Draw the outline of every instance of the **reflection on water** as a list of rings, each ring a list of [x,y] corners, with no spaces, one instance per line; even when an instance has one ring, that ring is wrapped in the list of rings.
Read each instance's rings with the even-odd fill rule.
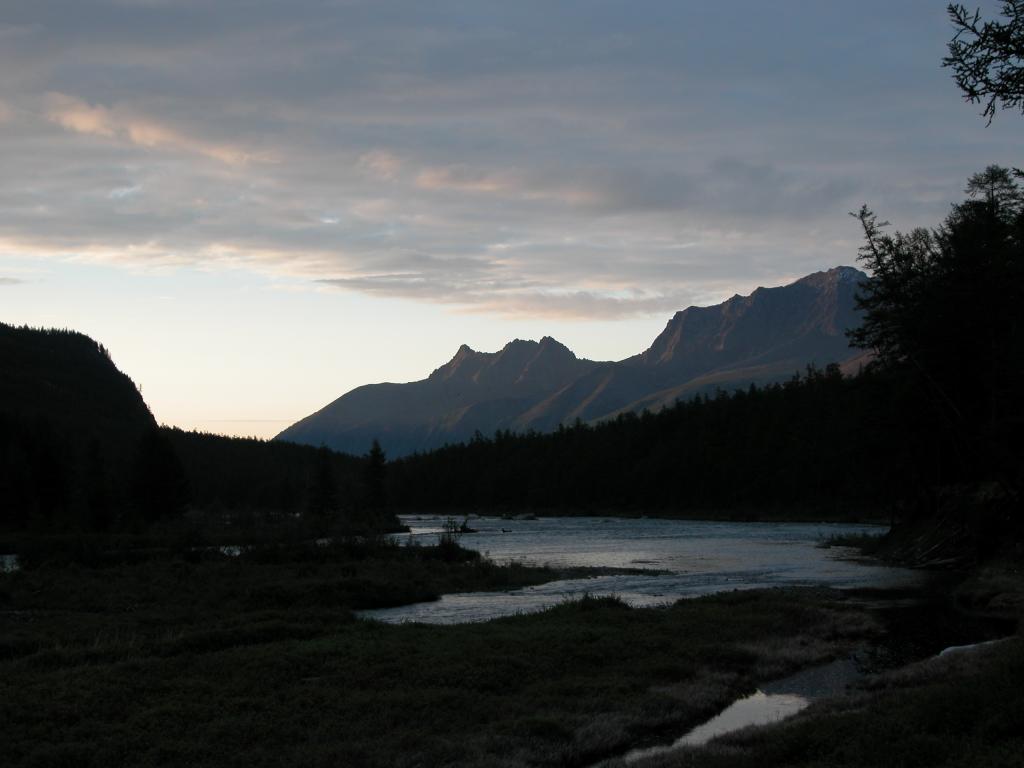
[[[446,595],[436,602],[361,612],[363,616],[389,622],[457,623],[484,620],[543,609],[585,593],[597,596],[616,595],[634,606],[665,604],[683,598],[727,590],[777,586],[822,585],[837,587],[906,587],[916,584],[922,576],[912,571],[842,559],[849,551],[818,547],[824,539],[838,534],[884,533],[885,527],[849,524],[780,523],[742,523],[645,519],[557,517],[532,520],[473,518],[468,523],[479,532],[463,536],[461,543],[501,563],[512,562],[559,567],[581,566],[632,569],[637,573],[604,575],[587,579],[563,580],[515,591]],[[412,531],[399,539],[433,544],[442,529],[443,518],[403,516],[402,520]]]
[[[715,717],[694,729],[670,745],[634,750],[626,754],[623,760],[627,763],[632,763],[642,759],[670,752],[686,746],[700,746],[717,737],[750,726],[765,725],[777,722],[798,712],[810,704],[809,699],[793,694],[767,694],[759,690],[752,694],[735,702]]]
[[[7,573],[16,571],[20,569],[17,554],[0,554],[0,573]]]
[[[684,748],[701,746],[718,737],[747,727],[772,724],[794,715],[818,699],[843,693],[861,674],[853,660],[846,659],[803,671],[790,677],[767,684],[752,694],[738,700],[714,717],[684,735],[671,744],[632,750],[622,757],[627,764]]]

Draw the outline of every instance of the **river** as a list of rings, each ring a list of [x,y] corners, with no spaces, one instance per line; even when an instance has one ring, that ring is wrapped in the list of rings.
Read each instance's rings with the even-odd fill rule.
[[[408,621],[441,624],[479,621],[539,610],[587,593],[596,596],[615,595],[635,606],[651,606],[718,591],[767,587],[820,585],[838,588],[906,588],[920,585],[920,573],[858,560],[849,549],[819,546],[833,535],[885,533],[886,527],[862,524],[725,522],[599,517],[552,517],[512,520],[480,516],[467,521],[477,532],[464,535],[460,543],[502,564],[513,561],[533,565],[629,569],[633,572],[601,575],[590,578],[561,580],[519,590],[445,595],[438,601],[361,612],[362,616],[392,623]],[[404,516],[402,520],[412,531],[400,539],[433,544],[443,527],[442,517]]]

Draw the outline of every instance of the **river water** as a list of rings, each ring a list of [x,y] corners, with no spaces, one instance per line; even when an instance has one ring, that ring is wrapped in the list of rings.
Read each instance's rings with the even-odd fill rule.
[[[922,578],[918,572],[857,561],[850,550],[820,547],[821,542],[834,535],[885,533],[885,527],[860,524],[810,523],[747,523],[591,517],[549,517],[532,520],[488,518],[470,518],[468,524],[478,532],[464,535],[460,543],[501,563],[514,561],[531,565],[630,569],[636,572],[607,574],[584,579],[568,579],[512,591],[444,595],[439,601],[360,612],[363,616],[391,623],[410,621],[441,624],[478,621],[539,610],[588,593],[594,596],[616,595],[634,606],[667,604],[678,599],[728,590],[766,587],[819,585],[840,588],[903,588],[917,586]],[[442,517],[405,516],[402,520],[412,531],[400,539],[434,544],[443,527]]]

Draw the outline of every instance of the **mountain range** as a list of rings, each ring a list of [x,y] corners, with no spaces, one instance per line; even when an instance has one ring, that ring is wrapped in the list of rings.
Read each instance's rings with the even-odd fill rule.
[[[819,367],[836,362],[852,373],[865,356],[849,347],[844,331],[861,323],[854,299],[858,284],[868,277],[853,267],[838,267],[815,273],[782,287],[758,288],[748,296],[735,296],[716,306],[688,308],[675,314],[646,350],[619,362],[598,362],[582,359],[550,336],[537,341],[515,340],[496,352],[478,352],[463,344],[453,358],[419,382],[362,385],[279,433],[276,439],[329,447],[351,453],[363,453],[376,438],[392,458],[471,438],[478,431],[489,436],[497,430],[548,431],[577,420],[595,422],[629,411],[657,410],[696,394],[781,381],[812,364]]]

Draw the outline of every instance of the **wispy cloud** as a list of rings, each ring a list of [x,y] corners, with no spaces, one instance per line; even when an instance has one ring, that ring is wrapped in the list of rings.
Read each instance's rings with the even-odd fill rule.
[[[25,282],[20,279],[8,277],[0,277],[0,286],[10,286],[22,284]]]
[[[696,296],[691,292],[651,293],[635,290],[605,292],[593,290],[564,291],[547,286],[504,280],[485,282],[450,282],[444,285],[421,274],[388,274],[346,278],[322,279],[319,283],[332,288],[357,291],[392,298],[435,301],[450,305],[458,312],[473,314],[492,314],[509,317],[524,316],[565,320],[585,320],[597,317],[613,319],[670,311],[693,302]]]
[[[252,155],[239,147],[205,141],[193,136],[186,135],[175,129],[152,119],[137,115],[125,107],[108,108],[100,105],[92,105],[81,99],[63,93],[49,93],[46,98],[46,114],[49,120],[73,132],[123,140],[142,147],[167,149],[200,155],[231,165],[241,165],[253,159]]]

